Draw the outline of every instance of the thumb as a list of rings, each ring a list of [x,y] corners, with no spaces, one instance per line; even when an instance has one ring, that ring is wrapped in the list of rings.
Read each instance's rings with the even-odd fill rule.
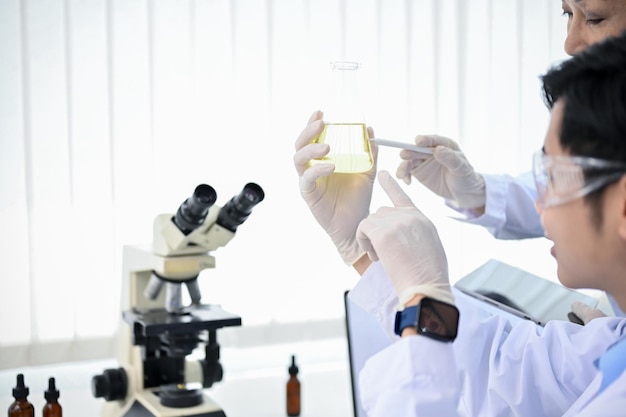
[[[601,311],[581,302],[574,301],[571,306],[573,311],[577,316],[581,318],[584,323],[587,324],[593,319],[601,317],[605,317],[605,314]]]
[[[415,142],[417,146],[424,147],[433,147],[442,146],[448,148],[452,150],[460,150],[458,144],[454,141],[446,137],[437,135],[420,135],[415,138]]]
[[[389,172],[384,170],[378,172],[378,181],[381,186],[387,195],[388,195],[395,207],[415,207],[415,206],[409,197],[401,188],[395,179],[391,176]]]

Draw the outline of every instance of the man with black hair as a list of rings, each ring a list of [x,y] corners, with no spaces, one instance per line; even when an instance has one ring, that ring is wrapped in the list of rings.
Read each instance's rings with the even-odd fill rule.
[[[596,318],[584,327],[562,321],[550,321],[540,333],[530,321],[510,323],[502,316],[483,317],[470,309],[455,310],[454,298],[449,285],[446,257],[435,227],[415,206],[389,173],[381,170],[377,179],[395,206],[381,207],[359,224],[356,237],[360,247],[379,268],[384,268],[391,280],[379,280],[375,274],[365,273],[349,296],[379,320],[382,326],[394,325],[398,340],[369,359],[360,375],[361,400],[369,416],[452,416],[456,415],[521,416],[623,416],[626,409],[626,319],[614,317]],[[547,236],[554,244],[551,253],[557,259],[559,280],[567,287],[601,289],[612,295],[622,309],[626,309],[626,34],[599,43],[549,71],[542,79],[545,100],[551,110],[551,119],[543,148],[533,158],[533,172],[538,192],[537,209]],[[434,330],[420,315],[437,311],[439,319]]]

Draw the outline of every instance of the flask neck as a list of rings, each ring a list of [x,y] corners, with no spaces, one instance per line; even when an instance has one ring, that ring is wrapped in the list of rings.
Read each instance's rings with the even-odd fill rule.
[[[329,95],[324,112],[324,120],[327,123],[340,124],[360,124],[365,122],[361,101],[359,83],[359,64],[352,62],[333,62],[332,69]]]

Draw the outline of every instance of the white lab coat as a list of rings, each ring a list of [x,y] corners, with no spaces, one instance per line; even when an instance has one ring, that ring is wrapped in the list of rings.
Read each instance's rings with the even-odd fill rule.
[[[352,300],[375,317],[390,337],[390,345],[371,357],[362,369],[359,380],[362,404],[370,417],[439,416],[529,416],[626,416],[626,372],[600,395],[595,396],[600,385],[600,374],[593,362],[610,346],[626,334],[626,319],[615,317],[595,319],[584,327],[569,322],[553,321],[542,328],[529,321],[492,313],[477,306],[455,292],[456,302],[461,314],[458,337],[454,343],[448,344],[421,337],[398,338],[392,331],[397,299],[390,281],[380,263],[374,263],[363,276],[349,295]]]
[[[505,175],[490,175],[482,174],[485,181],[486,191],[486,198],[485,213],[478,217],[474,217],[468,212],[463,212],[469,216],[465,222],[482,226],[498,239],[519,239],[540,237],[544,236],[544,231],[536,211],[535,204],[537,194],[532,171],[516,177]]]

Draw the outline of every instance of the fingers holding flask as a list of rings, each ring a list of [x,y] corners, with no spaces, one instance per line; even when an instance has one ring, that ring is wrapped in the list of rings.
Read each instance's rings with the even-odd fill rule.
[[[309,168],[311,159],[321,158],[330,152],[330,147],[326,144],[314,143],[313,141],[320,135],[324,128],[324,124],[321,118],[323,113],[316,111],[310,116],[308,123],[299,135],[295,142],[295,146],[296,152],[293,157],[294,165],[300,177]]]
[[[323,113],[318,110],[312,113],[309,118],[306,125],[297,138],[295,142],[295,150],[297,151],[308,144],[314,139],[318,137],[321,133],[324,127],[323,117]]]

